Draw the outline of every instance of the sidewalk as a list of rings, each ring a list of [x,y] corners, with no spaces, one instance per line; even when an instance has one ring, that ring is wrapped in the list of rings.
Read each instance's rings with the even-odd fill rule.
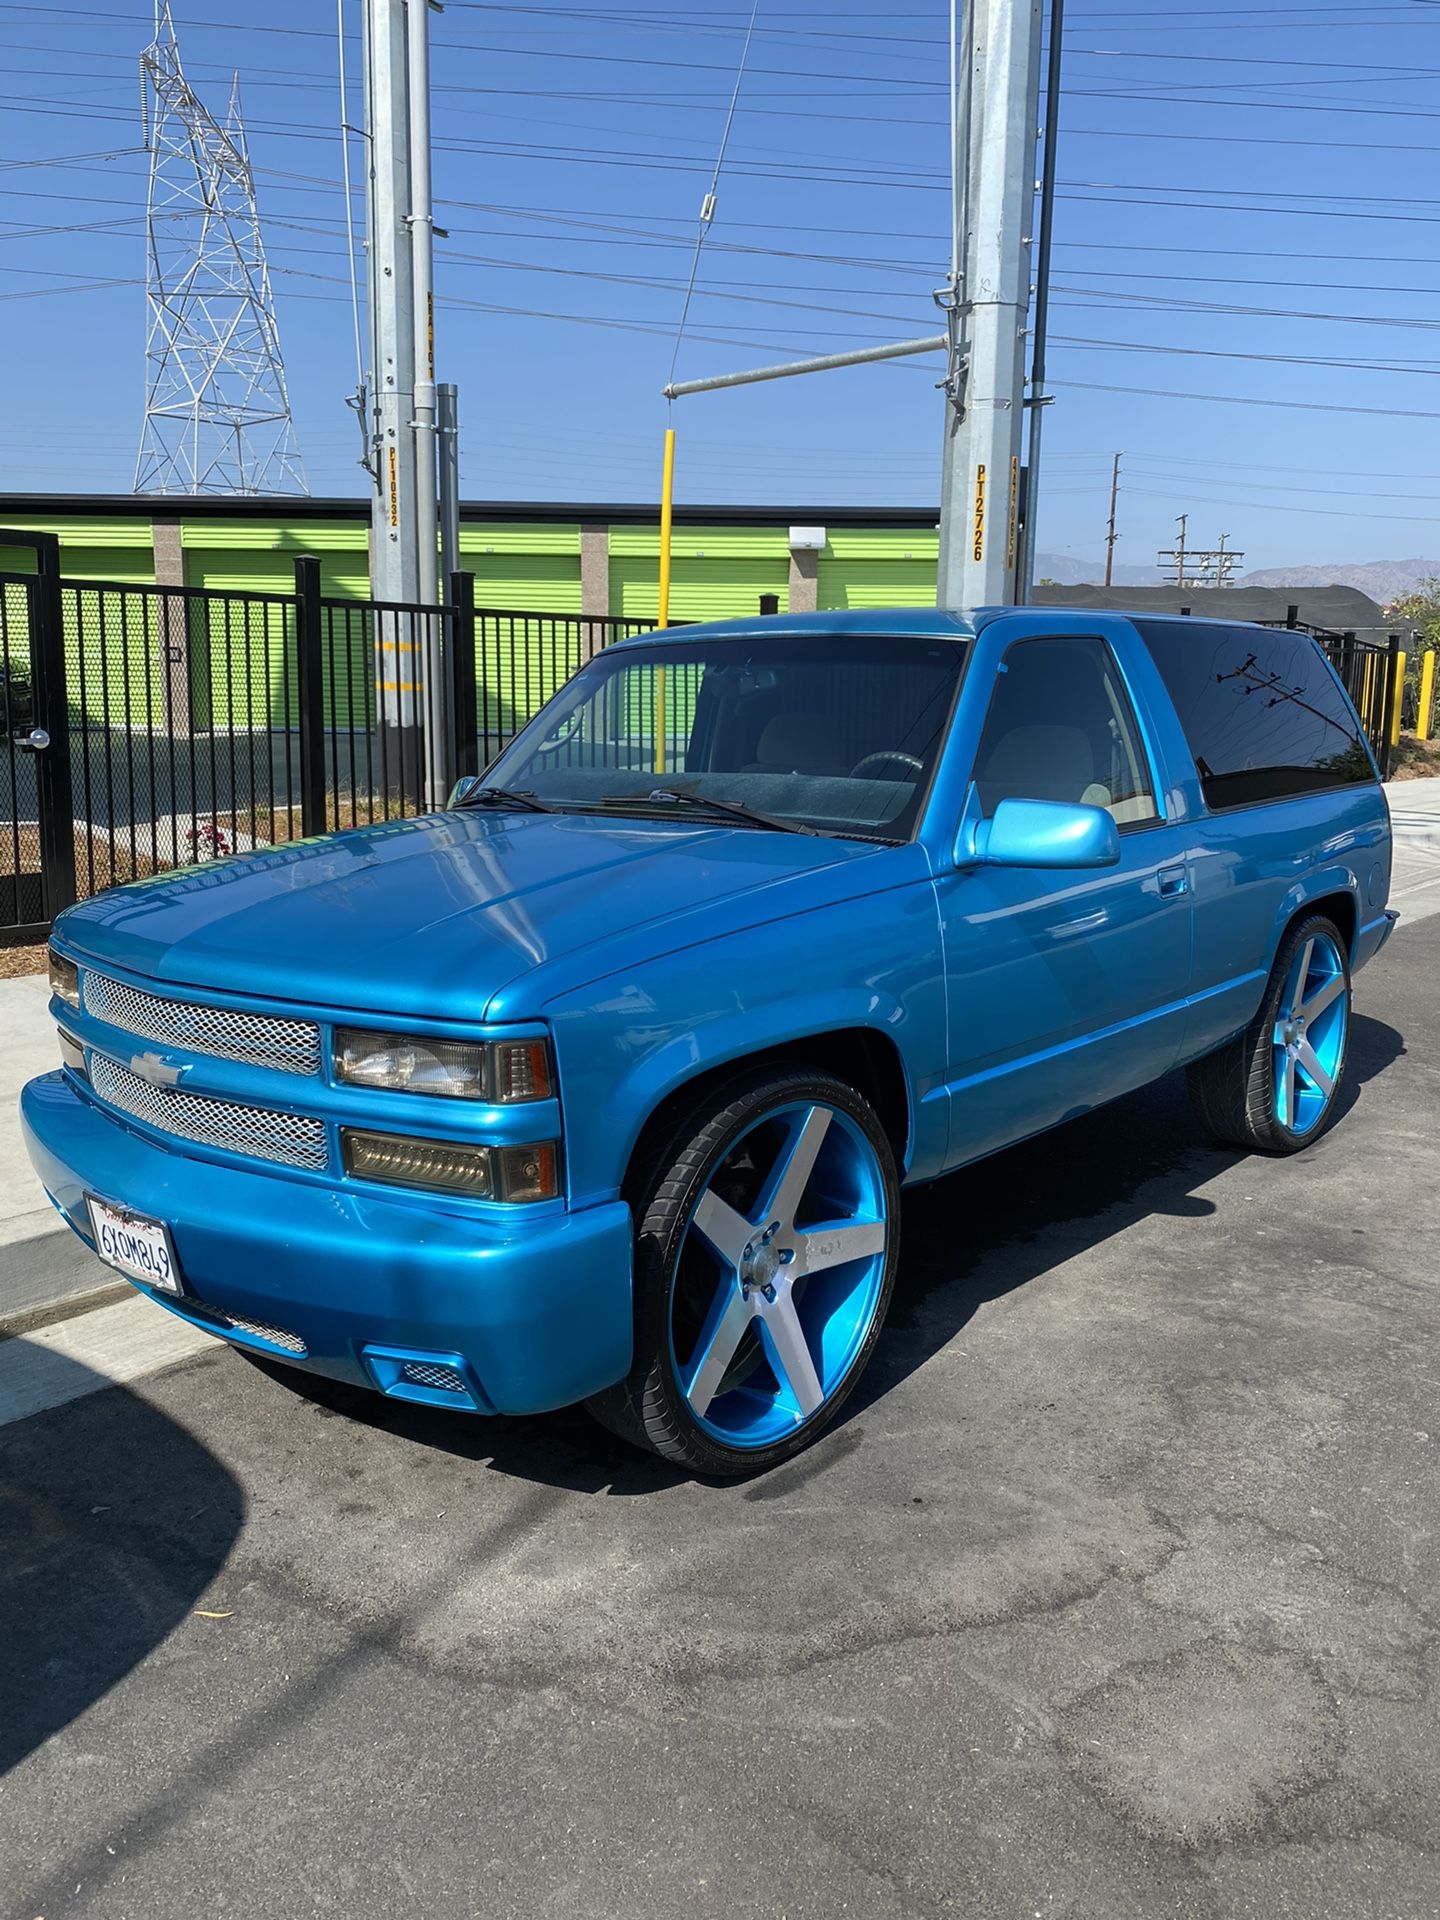
[[[43,974],[0,981],[0,1323],[118,1281],[59,1219],[32,1170],[21,1140],[18,1110],[19,1093],[25,1081],[59,1064],[54,1025],[48,1011],[48,986]]]
[[[1401,912],[1401,927],[1440,912],[1440,777],[1390,783],[1386,788],[1394,832],[1394,860],[1390,904]]]

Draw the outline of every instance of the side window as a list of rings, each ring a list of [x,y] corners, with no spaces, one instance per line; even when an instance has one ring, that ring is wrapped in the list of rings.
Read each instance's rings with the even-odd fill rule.
[[[1314,640],[1301,633],[1186,621],[1135,621],[1166,685],[1193,754],[1207,805],[1217,811],[1376,779],[1357,717],[1328,668]]]
[[[975,779],[983,812],[989,817],[1001,799],[1012,797],[1084,803],[1106,808],[1122,828],[1155,821],[1158,811],[1134,713],[1108,647],[1097,638],[1020,640],[1006,652],[976,759]]]

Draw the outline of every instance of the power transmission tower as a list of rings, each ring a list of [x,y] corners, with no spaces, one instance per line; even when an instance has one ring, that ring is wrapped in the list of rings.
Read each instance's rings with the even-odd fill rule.
[[[308,492],[293,427],[239,96],[239,76],[234,78],[223,124],[203,106],[185,79],[168,0],[156,0],[154,39],[141,60],[145,108],[144,141],[150,153],[147,241],[146,407],[135,477],[136,492],[217,495]]]

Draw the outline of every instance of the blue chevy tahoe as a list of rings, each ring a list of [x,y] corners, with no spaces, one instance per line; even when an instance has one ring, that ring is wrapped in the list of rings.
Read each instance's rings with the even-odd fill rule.
[[[1027,610],[820,614],[696,627],[619,643],[587,665],[445,811],[259,853],[106,893],[67,912],[53,930],[53,1003],[64,1065],[24,1091],[27,1143],[44,1186],[76,1232],[156,1301],[250,1352],[412,1401],[488,1414],[584,1402],[619,1432],[698,1473],[750,1472],[791,1454],[833,1419],[877,1341],[898,1264],[899,1193],[1185,1066],[1203,1117],[1223,1140],[1282,1154],[1317,1138],[1344,1078],[1352,975],[1389,935],[1390,820],[1375,765],[1341,683],[1307,635],[1230,623]]]

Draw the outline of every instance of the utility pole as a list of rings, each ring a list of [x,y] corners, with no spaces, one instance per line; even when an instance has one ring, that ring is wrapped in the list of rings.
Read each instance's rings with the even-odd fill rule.
[[[437,391],[435,378],[428,0],[363,0],[367,150],[366,205],[371,362],[370,414],[373,454],[371,572],[376,599],[429,609],[439,604]],[[439,616],[381,613],[376,621],[376,686],[383,762],[392,780],[413,788],[420,773],[429,804],[442,801],[446,774],[445,676]]]
[[[1020,453],[1024,420],[1024,350],[1030,298],[1030,231],[1034,206],[1041,13],[1039,0],[972,0],[967,10],[957,123],[957,173],[966,185],[957,205],[956,263],[944,297],[949,325],[937,604],[951,608],[1013,603],[1016,593]]]
[[[1104,583],[1107,588],[1112,585],[1114,550],[1118,536],[1116,529],[1117,506],[1121,453],[1117,452],[1113,457],[1109,507],[1108,527],[1106,539],[1106,559]]]
[[[1022,477],[1020,560],[1016,585],[1016,601],[1027,605],[1033,598],[1044,411],[1053,398],[1046,391],[1046,361],[1062,71],[1064,0],[1050,0],[1049,36],[1043,132],[1039,222],[1029,392],[1027,400],[1029,437],[1028,458]]]
[[[1187,584],[1186,567],[1186,533],[1189,514],[1183,513],[1176,516],[1178,531],[1176,544],[1171,550],[1161,550],[1157,555],[1157,564],[1175,563],[1175,584],[1181,589]]]
[[[406,27],[403,0],[364,0],[365,118],[368,151],[366,217],[371,345],[371,426],[376,457],[371,568],[375,597],[387,601],[414,602],[418,597],[418,555],[414,539],[416,490],[412,419],[414,379],[413,280],[406,214],[411,200],[406,73]],[[381,672],[383,724],[413,726],[413,699],[400,699],[395,672]]]

